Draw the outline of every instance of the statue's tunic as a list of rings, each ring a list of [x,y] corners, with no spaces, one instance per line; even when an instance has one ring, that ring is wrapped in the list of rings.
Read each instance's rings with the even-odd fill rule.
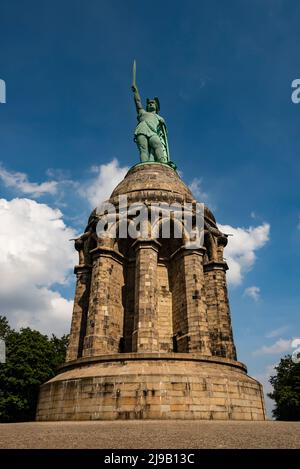
[[[152,137],[154,135],[158,135],[159,133],[159,126],[160,122],[163,122],[163,118],[158,115],[158,114],[150,112],[148,112],[143,109],[139,110],[138,119],[139,122],[134,132],[135,140],[137,135],[144,135],[148,138]]]

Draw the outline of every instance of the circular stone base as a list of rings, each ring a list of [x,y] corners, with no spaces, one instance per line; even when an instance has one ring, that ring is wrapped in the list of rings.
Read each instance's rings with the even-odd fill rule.
[[[166,354],[136,354],[132,353],[101,356],[70,362],[62,368],[60,373],[41,387],[36,419],[40,421],[61,420],[105,420],[128,419],[178,419],[265,420],[265,414],[262,387],[257,381],[247,375],[245,366],[239,362],[217,357],[204,357],[193,353],[185,354],[178,353]]]

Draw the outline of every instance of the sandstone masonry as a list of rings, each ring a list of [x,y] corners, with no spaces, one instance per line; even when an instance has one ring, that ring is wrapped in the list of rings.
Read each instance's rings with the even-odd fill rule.
[[[120,220],[114,238],[98,239],[96,227],[99,216],[96,211],[92,212],[86,231],[78,248],[80,263],[75,268],[77,279],[69,346],[65,364],[56,377],[42,386],[37,412],[37,420],[133,419],[227,419],[264,420],[265,416],[262,388],[258,382],[247,376],[246,367],[237,360],[232,331],[226,280],[227,265],[223,257],[223,250],[227,243],[227,237],[219,231],[213,213],[205,206],[204,221],[204,245],[196,249],[186,249],[182,238],[124,239],[118,236]],[[111,194],[110,202],[117,207],[119,195],[126,195],[129,204],[160,202],[184,204],[194,202],[194,197],[175,171],[167,165],[155,163],[135,165]]]

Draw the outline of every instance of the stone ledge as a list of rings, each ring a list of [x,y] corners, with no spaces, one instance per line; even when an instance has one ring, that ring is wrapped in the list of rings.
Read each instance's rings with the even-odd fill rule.
[[[84,365],[88,365],[100,362],[104,363],[107,362],[142,361],[144,360],[178,361],[205,362],[219,364],[237,368],[247,373],[247,366],[241,362],[232,360],[226,358],[214,356],[206,356],[196,353],[154,353],[148,352],[146,353],[123,353],[102,355],[91,357],[87,357],[68,362],[58,369],[60,373],[72,368]]]

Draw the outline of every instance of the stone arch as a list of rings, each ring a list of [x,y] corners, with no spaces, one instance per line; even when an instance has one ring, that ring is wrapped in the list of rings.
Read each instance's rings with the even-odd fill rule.
[[[188,237],[188,233],[187,233],[183,222],[182,221],[175,218],[172,218],[168,221],[167,219],[159,218],[154,224],[152,228],[157,236],[158,233],[157,239],[161,239],[161,229],[163,225],[168,223],[169,221],[170,223],[170,236],[174,238],[174,228],[172,232],[172,226],[178,230],[177,233],[181,232],[181,236],[177,237],[177,239],[185,239]]]

